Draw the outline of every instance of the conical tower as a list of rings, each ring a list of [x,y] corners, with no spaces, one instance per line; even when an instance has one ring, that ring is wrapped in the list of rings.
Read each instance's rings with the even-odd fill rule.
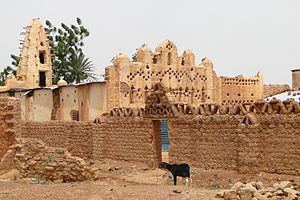
[[[26,27],[26,32],[21,53],[19,65],[17,71],[17,80],[25,83],[24,88],[33,88],[51,86],[52,84],[52,71],[51,56],[50,51],[49,44],[47,40],[47,36],[44,28],[41,24],[38,19],[33,19],[30,24],[30,25]]]

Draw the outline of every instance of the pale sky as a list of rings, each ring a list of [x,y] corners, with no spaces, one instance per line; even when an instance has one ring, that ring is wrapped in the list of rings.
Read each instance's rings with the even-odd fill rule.
[[[219,76],[235,76],[241,74],[248,76],[254,76],[259,71],[263,73],[265,84],[291,84],[291,69],[300,68],[300,0],[294,0],[180,0],[90,0],[79,1],[64,0],[53,0],[49,1],[35,0],[10,0],[1,2],[0,7],[1,30],[0,35],[0,70],[11,63],[10,54],[19,54],[19,39],[23,39],[24,35],[20,35],[24,27],[28,25],[32,18],[39,18],[44,25],[46,18],[57,26],[62,22],[68,25],[75,22],[76,17],[80,17],[84,25],[92,33],[85,40],[84,52],[93,62],[97,70],[97,74],[103,74],[105,67],[111,64],[110,59],[121,52],[125,53],[130,57],[144,42],[154,51],[156,46],[166,39],[174,41],[181,55],[185,49],[192,50],[196,56],[196,64],[200,63],[203,57],[209,57],[214,62],[214,69]]]

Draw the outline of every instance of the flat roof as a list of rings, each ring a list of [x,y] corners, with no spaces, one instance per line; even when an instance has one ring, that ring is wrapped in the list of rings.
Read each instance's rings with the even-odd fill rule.
[[[290,70],[293,72],[300,71],[300,69],[292,69],[294,70]]]

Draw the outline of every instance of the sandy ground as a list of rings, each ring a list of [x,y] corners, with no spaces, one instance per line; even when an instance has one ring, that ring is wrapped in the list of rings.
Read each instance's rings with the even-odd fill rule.
[[[0,200],[26,200],[41,199],[48,200],[52,199],[63,200],[105,200],[111,199],[150,200],[158,199],[159,200],[195,199],[204,200],[210,200],[217,199],[213,196],[218,192],[213,190],[193,188],[182,186],[152,185],[131,185],[133,184],[125,185],[104,185],[100,182],[65,183],[61,184],[51,184],[45,185],[37,184],[19,183],[8,182],[0,184]]]
[[[150,169],[146,166],[140,163],[119,162],[110,160],[99,161],[94,164],[101,169],[100,180],[96,181],[91,181],[67,183],[51,182],[38,183],[34,180],[30,179],[16,180],[7,181],[4,176],[0,177],[0,200],[34,200],[38,199],[49,200],[74,200],[80,199],[84,200],[129,199],[138,200],[142,199],[175,200],[184,199],[211,200],[218,199],[216,195],[231,187],[237,181],[247,182],[254,181],[261,181],[267,186],[279,181],[290,180],[300,182],[300,177],[269,174],[263,174],[251,175],[240,174],[234,171],[214,170],[208,170],[191,167],[191,171],[193,178],[193,183],[185,187],[185,181],[179,178],[178,182],[178,186],[174,186],[172,178],[170,173],[166,171],[158,169]]]

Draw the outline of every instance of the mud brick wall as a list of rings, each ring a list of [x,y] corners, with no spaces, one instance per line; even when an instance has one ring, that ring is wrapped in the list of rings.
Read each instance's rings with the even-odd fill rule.
[[[169,135],[170,143],[169,156],[170,162],[177,163],[186,162],[194,166],[209,169],[217,169],[238,170],[238,138],[239,130],[236,128],[240,120],[239,116],[235,116],[231,117],[219,115],[214,116],[209,116],[187,117],[169,120]]]
[[[242,123],[243,119],[246,115],[227,115],[197,116],[174,119],[169,121],[169,133],[171,146],[169,152],[169,161],[175,163],[186,162],[196,167],[211,169],[215,169],[236,170],[245,173],[253,173],[264,172],[281,174],[300,175],[300,114],[253,114],[257,121],[257,123],[251,125]]]
[[[289,91],[290,89],[289,85],[285,84],[286,85],[272,84],[274,85],[270,84],[272,85],[264,85],[263,92],[263,98],[269,97],[283,92]]]
[[[258,141],[257,143],[258,155],[257,161],[258,171],[262,171],[272,173],[283,174],[300,175],[300,115],[290,114],[284,115],[257,115],[260,124],[255,131],[253,129],[253,135],[255,134]]]
[[[114,117],[109,119],[105,122],[100,124],[98,129],[95,133],[93,137],[94,145],[94,158],[99,160],[105,158],[124,161],[142,162],[147,164],[152,167],[157,166],[161,159],[161,147],[155,144],[159,143],[156,141],[157,137],[154,137],[153,129],[153,124],[151,120],[143,120],[143,118],[134,118]],[[159,151],[160,156],[157,155]]]
[[[136,162],[143,162],[153,167],[158,165],[161,160],[160,129],[154,126],[151,120],[143,120],[143,118],[134,118],[115,117],[107,119],[99,124],[91,123],[87,122],[63,121],[38,122],[28,121],[22,123],[22,137],[27,138],[33,138],[41,140],[51,147],[66,147],[71,154],[83,158],[92,158],[97,160],[108,159]],[[154,130],[158,131],[157,137],[154,137]]]
[[[8,149],[9,146],[14,143],[15,139],[15,136],[19,134],[20,130],[19,122],[21,118],[20,102],[18,99],[10,97],[6,97],[4,98],[0,98],[0,158],[5,154]]]
[[[33,138],[41,140],[46,143],[46,145],[53,147],[66,147],[71,154],[83,158],[92,158],[93,146],[92,137],[93,133],[93,129],[89,122],[65,121],[56,121],[42,122],[26,121],[22,121],[22,137],[27,138]]]

